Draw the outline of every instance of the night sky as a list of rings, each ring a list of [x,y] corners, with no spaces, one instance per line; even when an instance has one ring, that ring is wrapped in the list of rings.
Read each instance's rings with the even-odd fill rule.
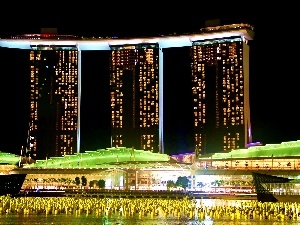
[[[37,17],[27,17],[25,12],[12,14],[14,19],[8,23],[0,23],[0,36],[30,33],[39,33],[41,27],[57,27],[60,34],[73,34],[81,36],[143,36],[196,31],[204,26],[204,20],[219,18],[222,24],[241,23],[249,23],[255,26],[255,38],[250,43],[250,109],[253,137],[253,141],[259,141],[264,144],[279,143],[286,141],[300,140],[300,112],[298,107],[300,94],[296,67],[299,63],[292,56],[294,46],[283,33],[278,31],[277,26],[280,19],[275,13],[267,18],[257,18],[255,11],[249,16],[245,14],[241,16],[225,16],[206,13],[171,13],[154,17],[149,11],[149,17],[146,9],[133,13],[116,13],[112,11],[111,15],[106,15],[103,8],[101,13],[92,13],[70,20],[70,16],[76,16],[77,12],[60,13],[40,12]],[[25,64],[28,57],[28,52],[21,50],[0,49],[1,85],[0,92],[2,127],[0,147],[0,151],[15,153],[19,153],[21,146],[25,143],[27,134],[29,113],[28,98],[29,71]],[[82,67],[82,143],[81,147],[82,151],[109,147],[110,143],[109,89],[108,84],[109,80],[108,73],[108,52],[93,52],[83,52]],[[179,49],[170,49],[167,53],[165,79],[165,153],[172,154],[193,151],[192,138],[191,110],[188,110],[190,103],[183,98],[189,98],[190,94],[188,75],[185,71],[188,62],[183,60],[178,54]],[[2,22],[7,18],[2,14],[0,18]],[[182,49],[181,53],[187,50]]]

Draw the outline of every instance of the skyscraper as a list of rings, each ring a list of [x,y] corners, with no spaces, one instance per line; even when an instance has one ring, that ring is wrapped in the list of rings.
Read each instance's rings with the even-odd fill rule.
[[[195,41],[192,43],[191,52],[193,105],[195,141],[195,148],[198,154],[202,154],[226,151],[241,148],[245,148],[247,144],[252,141],[250,118],[249,89],[249,49],[248,40],[241,36],[228,37]],[[228,26],[224,26],[212,28],[205,28],[211,32],[218,29],[225,29],[229,30],[236,27],[234,24]]]
[[[30,53],[30,110],[29,133],[29,149],[33,157],[42,158],[46,157],[48,154],[52,156],[60,156],[66,154],[72,154],[77,152],[78,111],[78,52],[75,46],[60,46],[60,48],[45,46],[32,46]]]
[[[79,147],[79,123],[80,119],[79,114],[80,109],[79,106],[80,89],[79,80],[79,53],[76,45],[53,45],[43,41],[43,39],[75,39],[75,37],[67,35],[65,36],[59,36],[52,33],[46,34],[36,34],[15,36],[14,39],[37,39],[42,41],[30,45],[29,58],[30,76],[30,113],[27,142],[26,151],[32,157],[36,159],[45,159],[46,157],[59,156],[76,153]]]
[[[158,152],[159,148],[159,71],[158,48],[158,44],[139,44],[135,45],[111,46],[110,74],[111,100],[111,128],[112,130],[111,143],[113,147],[132,146],[135,148]]]
[[[109,71],[110,84],[111,138],[111,147],[130,147],[164,153],[164,117],[169,116],[164,114],[164,49],[185,47],[190,48],[192,91],[193,95],[194,129],[195,147],[197,154],[221,151],[245,147],[247,142],[251,142],[250,110],[249,103],[249,51],[248,40],[253,40],[253,28],[247,24],[234,24],[223,26],[208,27],[192,34],[175,35],[132,39],[106,38],[79,39],[69,35],[59,35],[47,34],[18,36],[6,39],[0,39],[0,47],[25,49],[30,50],[30,115],[28,139],[28,147],[33,157],[42,158],[76,153],[80,152],[80,114],[81,92],[81,52],[87,50],[109,51],[110,55]],[[190,57],[179,55],[177,57]]]

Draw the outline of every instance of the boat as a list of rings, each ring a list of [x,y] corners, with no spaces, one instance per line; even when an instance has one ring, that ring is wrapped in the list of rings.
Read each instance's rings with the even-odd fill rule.
[[[277,176],[276,176],[254,172],[253,171],[252,175],[257,196],[257,200],[261,202],[291,202],[300,203],[300,180]]]

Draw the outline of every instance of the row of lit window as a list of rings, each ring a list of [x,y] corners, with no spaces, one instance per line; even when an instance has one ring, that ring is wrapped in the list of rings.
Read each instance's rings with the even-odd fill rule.
[[[149,68],[145,67],[140,67],[139,74],[140,77],[144,77],[147,76],[151,77],[155,77],[156,74],[157,76],[157,70],[158,68],[148,67]],[[116,67],[115,69],[111,71],[111,76],[114,77],[118,77],[123,75],[123,71],[127,70],[123,68]]]
[[[227,95],[225,94],[224,93],[222,100],[223,100],[223,104],[224,103],[228,102],[226,103],[230,104],[230,101],[234,102],[236,102],[234,101],[239,102],[243,100],[243,97],[244,95],[242,90],[239,91],[241,92],[234,92],[234,88],[232,91],[232,93],[239,93],[237,94],[241,97],[239,98],[237,95],[234,100],[233,98],[235,95],[232,96],[229,91],[228,93],[227,91]],[[242,102],[239,104],[243,104]]]
[[[143,81],[139,82],[140,91],[142,89],[146,89],[147,87],[148,86],[153,84],[154,83],[153,80],[147,79],[147,81]],[[151,85],[150,88],[152,88]]]
[[[116,147],[122,147],[123,141],[122,139],[122,135],[114,135],[112,138],[112,142],[115,146]]]
[[[225,85],[239,86],[241,84],[243,84],[243,80],[239,80],[239,79],[236,74],[235,79],[232,79],[228,78],[228,74],[226,78],[224,77],[222,80],[223,87],[227,86]],[[232,82],[231,84],[231,81],[235,81],[235,83]],[[240,88],[244,87],[242,86],[240,86]]]
[[[113,122],[116,122],[121,123],[122,126],[123,115],[122,117],[119,113],[114,113],[114,115],[113,113],[111,117]]]
[[[145,91],[140,89],[140,90],[143,94],[143,96],[141,98],[145,99],[143,100],[152,99],[158,99],[158,94],[157,90],[154,94],[153,91],[152,89],[151,91],[153,93],[149,93],[147,92],[151,92],[147,90],[150,90],[148,89]],[[111,95],[111,101],[113,102],[117,101],[121,101],[122,102],[123,93],[118,93],[118,90],[115,91],[117,92],[112,92]]]
[[[228,133],[227,136],[223,136],[223,142],[225,143],[229,141],[231,140],[229,139],[233,139],[232,138],[236,140],[239,141],[240,139],[240,134],[238,133],[232,134],[236,137],[233,138],[234,137],[229,137],[233,135],[230,133]]]
[[[76,131],[77,129],[77,124],[72,125],[62,124],[61,125],[61,126],[60,130],[63,131]]]
[[[65,71],[57,71],[59,70],[55,71],[55,74],[57,78],[56,77],[56,81],[57,83],[59,79],[60,80],[73,79],[72,82],[77,82],[77,78],[78,76],[77,72],[78,72],[77,70],[75,71],[76,70],[72,71],[71,70]]]
[[[78,51],[72,51],[68,50],[70,51],[56,51],[56,53],[59,57],[63,59],[69,57],[77,57],[78,53]]]
[[[38,121],[37,111],[36,110],[32,113],[30,113],[30,118],[34,120],[34,121]]]
[[[146,106],[150,104],[152,106],[157,105],[157,102],[153,101],[154,100],[150,101],[147,101],[147,99],[145,99],[146,97],[150,98],[149,95],[148,96],[144,96],[144,100],[142,99],[140,99],[140,104],[139,102],[140,107]]]
[[[140,110],[147,111],[152,111],[157,110],[158,106],[157,104],[153,105],[146,105],[148,104],[144,105],[145,104],[141,105],[140,103],[140,108],[139,106]]]
[[[153,112],[150,116],[148,113],[148,115],[142,118],[140,118],[140,122],[144,123],[151,122],[152,123],[153,121],[153,123],[158,121],[158,118],[154,118],[154,114]],[[140,115],[141,117],[141,114]]]
[[[202,142],[202,134],[196,133],[194,134],[195,144],[195,150],[199,153],[201,152]]]
[[[157,122],[153,121],[151,121],[150,124],[146,123],[142,123],[138,126],[141,128],[146,128],[147,127],[148,128],[158,124]]]
[[[242,111],[243,107],[241,106],[240,108],[237,104],[236,106],[233,106],[230,108],[231,107],[223,108],[223,112],[225,113],[234,112],[244,112]]]
[[[31,92],[31,97],[33,97],[33,98],[38,96],[39,92],[39,89],[34,89],[36,90],[33,89],[29,91]],[[37,96],[32,96],[34,94]]]
[[[141,94],[142,93],[143,94],[143,98],[157,98],[158,94],[158,89],[152,87],[154,86],[149,87],[148,85],[143,85],[145,86],[140,86],[139,90]],[[151,92],[149,95],[148,91],[151,90]]]
[[[61,129],[59,130],[64,131],[76,131],[77,130],[77,126],[76,125],[72,126],[67,125],[63,124],[61,125]]]
[[[196,70],[198,69],[194,66],[198,64],[196,63],[203,63],[203,62],[208,64],[209,65],[215,65],[215,66],[219,65],[217,61],[214,60],[214,58],[202,59],[203,58],[196,60],[195,60],[190,64],[192,64],[192,68],[195,70]],[[221,63],[224,65],[233,65],[237,67],[241,64],[241,61],[238,62],[233,60],[234,61],[226,61]]]
[[[62,118],[65,118],[65,120],[74,120],[74,117],[77,118],[77,109],[75,108],[76,109],[69,110],[69,109],[64,111],[64,115],[63,113]]]
[[[155,135],[151,135],[151,137],[146,137],[148,138],[144,137],[147,135],[142,135],[141,139],[143,144],[145,144],[149,145],[154,142],[153,137]],[[149,134],[148,136],[150,136]]]
[[[77,103],[78,97],[79,96],[72,94],[74,95],[69,95],[62,97],[62,102],[72,102]]]
[[[30,61],[40,61],[41,60],[41,56],[39,55],[37,56],[30,56]]]
[[[242,52],[238,55],[236,51],[234,51],[228,50],[230,51],[222,50],[224,51],[205,52],[197,51],[193,52],[192,57],[195,58],[219,58],[221,60],[223,58],[232,57],[237,58],[242,57]]]
[[[72,100],[68,101],[65,101],[64,108],[65,109],[71,110],[76,108],[77,106],[77,102],[73,101],[75,100],[71,101]],[[66,103],[69,102],[69,104]]]
[[[241,54],[238,55],[235,53],[228,52],[227,54],[221,53],[217,53],[203,54],[200,52],[194,52],[191,57],[192,60],[197,61],[197,60],[201,61],[210,60],[214,60],[216,59],[221,61],[225,63],[227,61],[234,61],[241,60],[243,57],[243,55]]]
[[[238,119],[239,121],[239,117],[231,117],[231,115],[229,114],[227,115],[228,117],[223,118],[223,125],[227,125],[227,119],[231,119],[230,122],[231,120],[231,125],[239,125],[244,123],[243,117],[241,114],[241,118],[239,122]],[[206,123],[206,119],[205,118],[206,114],[204,113],[198,112],[194,112],[194,116],[196,117],[194,120],[194,125],[197,126],[200,124],[204,124]],[[219,120],[219,117],[216,117],[217,120]],[[227,114],[223,115],[226,116],[226,115]]]
[[[136,65],[149,65],[147,66],[152,67],[156,65],[152,63],[156,62],[157,65],[158,63],[158,61],[152,57],[147,57],[147,55],[145,59],[143,56],[142,56],[138,58],[134,57],[127,58],[123,57],[117,58],[112,59],[111,64],[112,66],[119,65],[131,65],[129,64]]]
[[[145,69],[145,67],[152,68],[154,67],[156,70],[158,67],[158,61],[149,60],[147,61],[138,61],[137,59],[133,58],[131,58],[126,59],[117,59],[111,62],[111,67],[115,69],[120,67],[114,67],[117,66],[122,66],[127,65],[125,66],[131,65],[136,66],[136,67]],[[156,62],[155,64],[153,63]]]
[[[154,51],[154,49],[153,48],[141,49],[137,49],[133,46],[125,46],[127,47],[122,49],[116,50],[112,50],[111,53],[112,55],[119,54],[124,54],[133,53],[140,52],[153,53]]]
[[[229,94],[230,93],[229,89],[230,90],[232,91],[230,92],[238,92],[243,90],[243,86],[236,86],[236,84],[232,83],[230,84],[229,82],[231,81],[227,80],[227,85],[225,84],[222,85],[223,89],[223,94],[224,92],[225,94],[227,89]]]
[[[78,63],[77,58],[70,57],[68,58],[63,58],[58,59],[57,69],[60,68],[73,68],[73,69],[77,67]]]
[[[61,124],[64,126],[73,126],[71,127],[75,126],[76,128],[77,124],[76,122],[77,120],[78,119],[70,118],[62,118]]]
[[[158,75],[157,77],[157,73],[150,71],[146,71],[148,70],[144,71],[142,69],[139,73],[139,81],[153,80],[157,79]]]
[[[238,48],[230,46],[228,46],[224,48],[218,47],[206,47],[194,48],[190,51],[195,54],[195,52],[202,54],[207,54],[224,53],[228,53],[235,52],[239,51],[241,54],[243,50],[242,48]]]
[[[139,83],[140,91],[142,91],[141,88],[144,88],[144,90],[147,86],[150,91],[151,89],[151,91],[153,94],[155,90],[156,91],[158,87],[158,82],[156,79],[155,83],[153,82],[154,80],[147,79],[147,81],[140,81]],[[145,90],[143,91],[144,93],[148,91],[148,90]]]
[[[228,123],[229,122],[225,119],[224,118],[223,124],[224,126],[228,126],[229,123],[231,126],[236,126],[243,125],[244,124],[244,120],[240,119],[242,120],[235,122],[237,121],[232,121]]]
[[[118,121],[112,120],[112,127],[115,128],[122,128],[123,126],[121,125],[123,125],[122,121]]]
[[[206,119],[204,118],[200,119],[202,120],[196,119],[195,118],[194,125],[196,127],[197,127],[206,123]]]

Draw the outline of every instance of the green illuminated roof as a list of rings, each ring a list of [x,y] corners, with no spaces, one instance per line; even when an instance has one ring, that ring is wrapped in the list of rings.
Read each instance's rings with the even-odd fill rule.
[[[283,142],[280,144],[267,144],[264,146],[254,146],[250,147],[247,149],[238,149],[225,153],[216,153],[211,156],[207,157],[207,156],[200,157],[200,159],[222,159],[243,158],[261,158],[272,157],[272,156],[276,158],[285,157],[300,157],[300,140],[296,140],[298,141]]]
[[[9,153],[5,153],[0,151],[0,164],[14,164],[14,165],[18,163],[20,159],[20,157],[14,154]]]
[[[111,165],[140,164],[150,164],[160,162],[169,162],[170,158],[167,154],[153,153],[148,151],[140,150],[133,150],[132,148],[121,147],[117,148],[100,149],[95,151],[87,151],[84,153],[80,153],[72,155],[68,155],[60,157],[52,157],[47,160],[37,160],[35,163],[26,165],[23,167],[32,168],[81,168],[108,168],[113,166]]]

